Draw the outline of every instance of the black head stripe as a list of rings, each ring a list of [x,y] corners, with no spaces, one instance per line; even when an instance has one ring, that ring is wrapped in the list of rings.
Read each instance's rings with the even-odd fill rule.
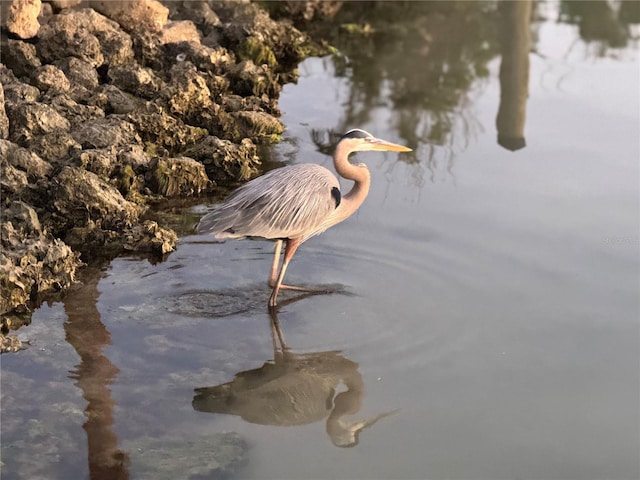
[[[353,129],[345,133],[341,138],[341,139],[350,138],[359,138],[361,139],[370,138],[372,135],[367,132],[360,129]]]
[[[336,208],[340,205],[341,201],[341,194],[340,190],[336,187],[331,188],[331,195],[333,198],[335,202],[335,206]]]

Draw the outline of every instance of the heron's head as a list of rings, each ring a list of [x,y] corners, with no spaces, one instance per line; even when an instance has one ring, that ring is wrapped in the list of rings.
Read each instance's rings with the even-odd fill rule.
[[[344,143],[349,152],[366,151],[387,151],[408,152],[413,150],[410,148],[374,137],[372,134],[360,129],[352,129],[343,135],[338,142],[340,146]]]

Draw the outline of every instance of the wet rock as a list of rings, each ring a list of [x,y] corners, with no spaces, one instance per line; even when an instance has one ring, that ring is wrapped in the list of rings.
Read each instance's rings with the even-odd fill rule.
[[[57,92],[67,92],[70,87],[70,83],[62,70],[53,65],[44,65],[32,71],[30,77],[30,83],[37,88],[43,93],[53,90]]]
[[[248,139],[244,139],[238,144],[212,136],[208,136],[197,143],[185,149],[184,154],[204,164],[208,177],[218,185],[229,185],[248,180],[256,176],[260,162],[255,144]]]
[[[0,51],[2,55],[2,62],[18,77],[28,77],[34,69],[41,66],[41,62],[36,53],[36,46],[31,43],[19,40],[11,39],[7,39],[7,41],[2,41],[2,46]]]
[[[35,136],[56,132],[67,132],[70,128],[70,122],[56,111],[52,106],[38,102],[32,103],[23,103],[9,108],[7,113],[11,119],[10,128],[10,139],[19,144],[27,142]]]
[[[41,9],[42,4],[41,0],[13,0],[5,11],[6,6],[4,6],[2,13],[3,26],[10,32],[20,38],[27,39],[35,37],[38,33],[40,26],[38,19]]]
[[[39,218],[35,210],[24,202],[16,201],[2,211],[0,227],[2,250],[0,254],[0,313],[4,314],[32,301],[40,294],[53,290],[67,288],[74,282],[76,269],[81,265],[78,255],[60,240],[48,238],[43,232]]]
[[[138,175],[130,165],[120,164],[116,169],[111,180],[111,182],[121,193],[126,199],[135,203],[143,204],[146,197],[142,193],[145,183],[143,175]]]
[[[22,238],[19,244],[9,246],[5,240],[7,236],[11,238],[18,236],[10,222],[3,222],[0,226],[3,236],[3,250],[0,254],[0,313],[9,312],[20,306],[36,301],[38,296],[53,291],[58,291],[71,286],[74,282],[77,268],[82,264],[79,259],[79,255],[75,253],[63,242],[57,239],[51,241],[41,236],[36,238]]]
[[[118,23],[125,31],[145,30],[153,32],[160,32],[167,22],[168,18],[169,10],[158,1],[154,0],[90,0],[87,5]]]
[[[17,336],[13,335],[8,335],[0,334],[0,353],[12,352],[16,352],[25,348],[20,340]]]
[[[158,256],[163,256],[176,249],[177,237],[176,233],[171,230],[160,227],[156,222],[148,220],[140,224],[136,225],[125,232],[124,249],[141,253],[149,253]]]
[[[179,196],[190,196],[208,191],[214,186],[207,176],[203,164],[187,157],[180,157],[176,158],[156,158],[151,161],[150,167],[146,177],[146,183],[152,192],[158,194],[168,197]]]
[[[72,137],[85,149],[105,148],[113,146],[126,145],[133,143],[138,143],[141,141],[137,133],[134,125],[116,116],[108,116],[110,117],[91,120],[83,123],[71,132]]]

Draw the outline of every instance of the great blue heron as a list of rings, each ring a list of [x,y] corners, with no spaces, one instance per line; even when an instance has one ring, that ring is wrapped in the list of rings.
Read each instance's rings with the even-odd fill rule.
[[[410,148],[376,138],[369,133],[359,129],[352,129],[342,136],[336,146],[333,158],[336,171],[343,178],[354,181],[354,185],[346,195],[341,196],[338,178],[326,168],[315,164],[300,164],[278,168],[248,182],[237,189],[222,203],[202,218],[196,228],[198,233],[211,233],[218,239],[229,238],[260,237],[276,241],[274,257],[269,282],[272,291],[269,301],[269,307],[276,307],[279,289],[311,291],[303,287],[284,285],[283,281],[287,267],[296,250],[303,242],[351,216],[365,200],[370,186],[370,174],[365,164],[351,164],[347,158],[351,153],[359,151],[388,151],[409,152]],[[286,242],[284,258],[278,274],[280,254],[283,240]]]

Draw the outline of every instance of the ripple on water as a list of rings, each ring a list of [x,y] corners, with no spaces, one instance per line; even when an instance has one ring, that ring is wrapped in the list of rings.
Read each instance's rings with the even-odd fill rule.
[[[167,310],[173,314],[200,317],[224,317],[237,314],[245,313],[265,307],[268,297],[266,289],[254,285],[243,288],[237,288],[214,291],[204,290],[191,290],[166,299],[168,303]]]

